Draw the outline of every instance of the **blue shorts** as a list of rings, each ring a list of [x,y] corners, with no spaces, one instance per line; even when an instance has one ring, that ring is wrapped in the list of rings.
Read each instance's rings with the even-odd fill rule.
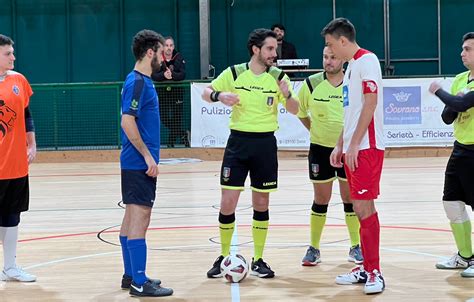
[[[121,182],[122,200],[124,204],[134,204],[141,205],[149,207],[153,207],[156,196],[156,188],[157,178],[146,175],[145,170],[125,170],[121,169]]]

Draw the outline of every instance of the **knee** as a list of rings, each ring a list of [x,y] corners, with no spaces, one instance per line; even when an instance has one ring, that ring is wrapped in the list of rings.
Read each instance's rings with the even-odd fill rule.
[[[463,223],[470,220],[468,213],[467,214],[465,203],[461,201],[443,201],[444,208],[448,219],[449,219],[451,223]]]
[[[12,213],[14,214],[9,214],[1,215],[0,218],[0,227],[15,227],[19,225],[20,221],[20,213]]]

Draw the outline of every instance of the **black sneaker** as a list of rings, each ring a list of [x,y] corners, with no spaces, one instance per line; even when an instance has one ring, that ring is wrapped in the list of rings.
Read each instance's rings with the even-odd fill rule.
[[[149,280],[147,280],[143,285],[139,286],[132,282],[130,288],[130,295],[135,296],[147,296],[156,297],[165,296],[169,296],[173,294],[173,290],[170,288],[165,288],[155,284]]]
[[[130,289],[130,286],[132,282],[132,277],[124,274],[122,277],[121,286],[121,288],[125,290],[126,289]],[[158,285],[157,286],[161,284],[161,280],[157,279],[147,279],[150,281],[156,285]]]
[[[224,258],[222,255],[218,257],[213,264],[212,268],[207,272],[207,277],[210,278],[219,278],[223,276],[223,275],[221,272],[221,264]]]
[[[251,275],[257,276],[261,278],[273,278],[274,276],[274,271],[272,271],[269,265],[261,258],[254,262],[253,258],[252,260],[251,269]]]

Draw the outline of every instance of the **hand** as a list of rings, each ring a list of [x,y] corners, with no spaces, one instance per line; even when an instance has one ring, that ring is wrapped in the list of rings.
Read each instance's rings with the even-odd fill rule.
[[[168,67],[167,69],[164,73],[164,77],[169,80],[173,79],[172,78],[172,73],[170,69]]]
[[[157,177],[159,173],[158,165],[156,163],[154,159],[151,155],[149,155],[144,158],[148,168],[146,172],[147,175],[151,177]]]
[[[439,82],[435,81],[430,84],[429,91],[434,94],[435,94],[435,92],[441,88],[441,86]]]
[[[348,148],[345,154],[344,163],[348,166],[349,170],[353,172],[354,170],[358,168],[358,160],[359,146],[354,145],[351,143]]]
[[[289,90],[287,82],[284,80],[280,80],[282,81],[277,81],[281,92],[282,92],[282,95],[286,98],[290,95]]]
[[[240,100],[238,95],[236,94],[225,92],[221,92],[219,95],[219,101],[224,104],[231,107],[238,103],[239,103]]]
[[[338,168],[342,168],[343,165],[342,160],[342,148],[338,146],[336,146],[331,153],[330,158],[330,162],[331,166]]]
[[[27,154],[28,164],[32,163],[34,160],[36,156],[37,151],[36,150],[36,146],[28,146],[27,149]]]

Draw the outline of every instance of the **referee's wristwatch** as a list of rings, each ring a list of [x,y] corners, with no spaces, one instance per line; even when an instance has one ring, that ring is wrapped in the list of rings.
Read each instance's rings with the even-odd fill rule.
[[[292,97],[292,93],[290,91],[287,97],[284,98],[288,100],[289,99]]]

